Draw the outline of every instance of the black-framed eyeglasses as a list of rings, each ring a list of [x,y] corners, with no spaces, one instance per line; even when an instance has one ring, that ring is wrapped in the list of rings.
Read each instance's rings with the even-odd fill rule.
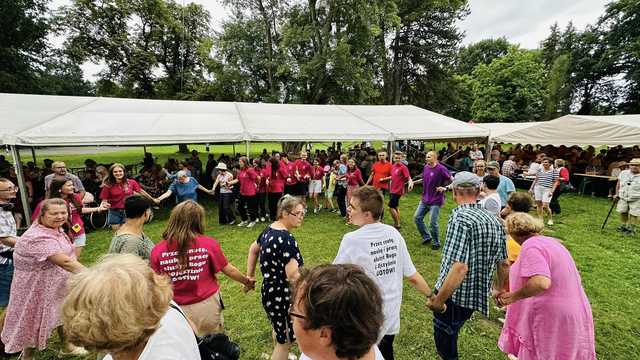
[[[306,209],[299,212],[290,212],[288,211],[289,214],[299,218],[304,217],[306,214]]]

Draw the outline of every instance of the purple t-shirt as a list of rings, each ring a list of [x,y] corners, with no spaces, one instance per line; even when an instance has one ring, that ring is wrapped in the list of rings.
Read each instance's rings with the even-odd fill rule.
[[[438,163],[434,167],[430,167],[427,163],[424,167],[423,174],[423,191],[422,202],[428,205],[438,205],[440,206],[444,204],[444,192],[438,192],[436,187],[447,186],[451,181],[451,176],[449,172],[442,164]]]

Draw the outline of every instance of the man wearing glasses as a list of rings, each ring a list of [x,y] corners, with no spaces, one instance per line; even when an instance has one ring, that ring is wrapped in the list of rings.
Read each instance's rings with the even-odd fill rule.
[[[9,295],[13,273],[13,249],[16,243],[17,237],[17,232],[16,223],[11,210],[14,206],[11,202],[16,196],[18,189],[10,180],[0,177],[0,307],[6,307],[9,300]],[[2,326],[3,321],[0,321],[0,329]]]
[[[81,180],[75,175],[71,173],[67,172],[66,164],[61,161],[55,161],[52,165],[53,173],[48,175],[44,177],[45,191],[48,193],[50,185],[54,177],[63,177],[68,180],[72,180],[75,191],[79,193],[84,198],[85,190]]]
[[[400,329],[400,311],[403,288],[403,279],[407,278],[410,284],[428,299],[434,296],[432,291],[422,276],[414,267],[405,242],[399,231],[393,227],[380,222],[384,204],[383,198],[380,192],[371,186],[363,186],[353,191],[348,208],[349,219],[351,223],[360,227],[358,230],[345,234],[341,242],[334,264],[352,264],[360,266],[378,285],[383,297],[384,324],[381,330],[382,339],[378,346],[385,360],[394,360],[393,342]]]

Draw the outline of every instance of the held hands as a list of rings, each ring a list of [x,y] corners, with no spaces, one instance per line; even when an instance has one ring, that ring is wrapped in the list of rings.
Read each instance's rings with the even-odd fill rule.
[[[435,313],[442,313],[446,312],[447,307],[446,304],[440,302],[435,295],[432,295],[427,301],[427,307]]]
[[[408,191],[412,191],[414,186],[414,185],[411,181],[408,185]]]
[[[161,201],[157,198],[154,198],[153,201],[156,205],[160,205]]]
[[[437,187],[436,190],[436,191],[441,192],[446,192],[447,188],[446,190],[446,187],[445,187],[439,186],[441,187]]]
[[[105,210],[110,208],[110,203],[106,201],[103,201],[100,203],[100,207],[104,209],[105,209]]]
[[[246,293],[250,291],[255,290],[255,285],[256,281],[255,278],[245,276],[245,280],[246,280],[243,288],[243,292]]]
[[[495,299],[498,305],[503,306],[505,306],[510,305],[519,300],[519,299],[515,292],[501,292],[495,296]]]

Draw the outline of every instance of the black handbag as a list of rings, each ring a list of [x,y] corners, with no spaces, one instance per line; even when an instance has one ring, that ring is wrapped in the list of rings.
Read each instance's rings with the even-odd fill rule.
[[[200,354],[202,360],[238,360],[240,355],[240,346],[236,343],[231,341],[228,336],[222,333],[215,334],[211,334],[201,337],[197,336],[194,332],[198,346]],[[169,306],[176,310],[188,321],[186,316],[181,309],[171,303]]]

